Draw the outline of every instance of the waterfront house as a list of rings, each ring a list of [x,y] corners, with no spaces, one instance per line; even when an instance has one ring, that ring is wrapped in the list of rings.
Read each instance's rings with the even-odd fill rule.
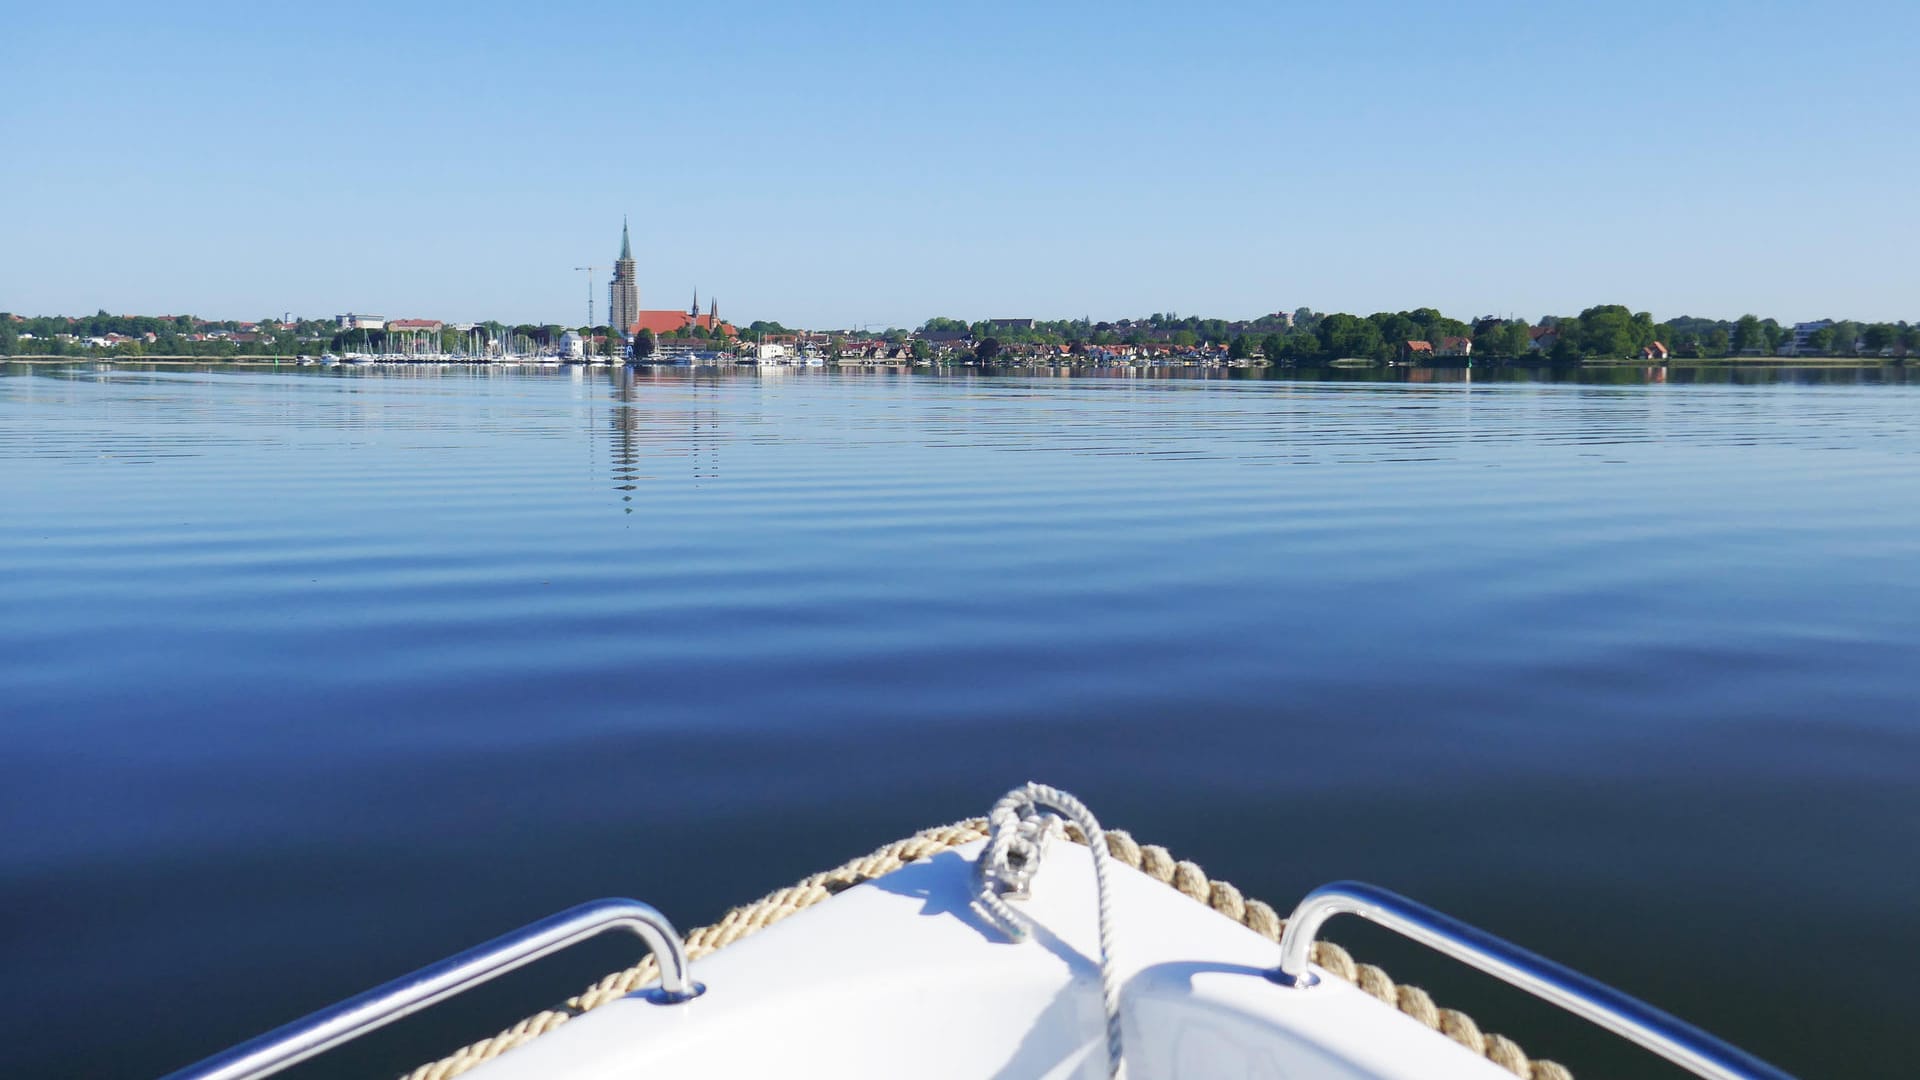
[[[1655,341],[1639,350],[1642,359],[1658,361],[1667,361],[1670,357],[1670,350],[1661,342]]]
[[[975,343],[969,331],[921,331],[913,335],[930,344],[936,351],[943,352],[959,349],[971,349]]]
[[[1403,350],[1403,357],[1410,362],[1432,359],[1435,354],[1433,343],[1423,340],[1411,340],[1404,343]]]
[[[1470,338],[1461,336],[1444,336],[1433,351],[1436,356],[1455,357],[1470,357],[1472,350],[1472,342]]]

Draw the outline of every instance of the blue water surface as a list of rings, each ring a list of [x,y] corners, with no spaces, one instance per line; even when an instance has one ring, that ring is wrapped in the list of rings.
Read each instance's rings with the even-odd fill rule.
[[[1358,876],[1404,891],[1646,997],[1806,1076],[1907,1076],[1920,1052],[1920,987],[1907,970],[1920,951],[1920,390],[1873,372],[1680,384],[1617,376],[1468,383],[884,373],[15,366],[0,368],[0,940],[10,1004],[0,1011],[0,1074],[151,1076],[510,927],[599,894],[648,898],[685,926],[918,828],[982,812],[1006,787],[1036,777],[1076,791],[1103,816],[1283,908],[1320,881]],[[309,1075],[392,1075],[552,1003],[630,956],[581,958],[310,1067]],[[1643,1059],[1456,972],[1354,932],[1442,998],[1586,1075],[1661,1075]]]

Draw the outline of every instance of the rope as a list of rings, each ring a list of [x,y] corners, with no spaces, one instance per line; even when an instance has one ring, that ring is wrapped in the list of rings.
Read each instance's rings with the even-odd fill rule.
[[[689,960],[696,960],[851,887],[882,876],[906,865],[988,837],[986,820],[977,818],[924,831],[728,912],[718,922],[694,930],[685,938]],[[1490,1060],[1523,1080],[1572,1080],[1572,1072],[1555,1062],[1530,1059],[1511,1038],[1483,1032],[1467,1014],[1436,1006],[1429,994],[1417,987],[1397,984],[1379,967],[1356,963],[1343,948],[1323,940],[1315,943],[1312,961],[1328,972]],[[1165,848],[1139,844],[1124,830],[1105,830],[1106,849],[1114,860],[1167,885],[1277,943],[1285,922],[1266,902],[1245,898],[1230,882],[1209,879],[1197,864],[1175,860]],[[651,955],[632,967],[607,976],[557,1009],[548,1010],[407,1074],[402,1080],[449,1080],[580,1015],[659,979],[656,964]],[[1068,828],[1069,840],[1085,841]]]
[[[1006,897],[1025,898],[1051,838],[1064,830],[1061,818],[1044,810],[1058,811],[1078,826],[1092,856],[1096,884],[1102,1001],[1106,1022],[1108,1075],[1115,1080],[1123,1074],[1122,1036],[1117,983],[1112,963],[1112,923],[1108,884],[1109,847],[1103,832],[1090,810],[1074,796],[1049,786],[1031,782],[1006,794],[989,813],[989,842],[976,862],[977,902],[1016,941],[1025,941],[1030,936],[1031,922],[1007,903]]]

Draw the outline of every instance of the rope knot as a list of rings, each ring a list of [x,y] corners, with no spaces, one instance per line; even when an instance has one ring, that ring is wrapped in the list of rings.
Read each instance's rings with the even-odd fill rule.
[[[1108,886],[1109,849],[1105,834],[1089,809],[1074,796],[1049,786],[1031,782],[1004,795],[988,815],[989,840],[975,863],[975,902],[989,920],[1016,942],[1027,940],[1033,928],[1030,919],[1007,902],[1029,896],[1032,881],[1053,838],[1067,835],[1067,824],[1077,827],[1087,844],[1093,861],[1098,909],[1099,958],[1102,1004],[1106,1014],[1108,1074],[1116,1079],[1123,1074],[1118,989],[1112,958],[1113,931]]]
[[[1031,885],[1053,839],[1066,834],[1061,816],[1046,810],[1022,788],[995,807],[989,818],[990,840],[976,865],[983,909],[1014,939],[1023,941],[1031,930],[1027,920],[996,900],[1024,899],[1031,895]]]

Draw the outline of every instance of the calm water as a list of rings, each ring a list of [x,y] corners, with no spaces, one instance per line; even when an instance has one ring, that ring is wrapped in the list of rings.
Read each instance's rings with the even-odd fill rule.
[[[1653,386],[1636,370],[1589,373],[1584,383],[1394,383],[773,373],[732,377],[461,370],[99,369],[0,367],[0,715],[0,948],[9,1002],[0,1012],[0,1074],[153,1075],[504,929],[594,895],[643,896],[686,925],[922,826],[981,812],[1014,782],[1040,777],[1080,793],[1104,816],[1283,907],[1319,881],[1354,875],[1396,887],[1631,990],[1809,1076],[1908,1076],[1920,1051],[1920,722],[1920,391],[1878,371],[1687,376]],[[629,956],[617,945],[546,965],[307,1072],[389,1075],[565,996]],[[1349,926],[1334,935],[1586,1076],[1661,1074],[1581,1029]]]

